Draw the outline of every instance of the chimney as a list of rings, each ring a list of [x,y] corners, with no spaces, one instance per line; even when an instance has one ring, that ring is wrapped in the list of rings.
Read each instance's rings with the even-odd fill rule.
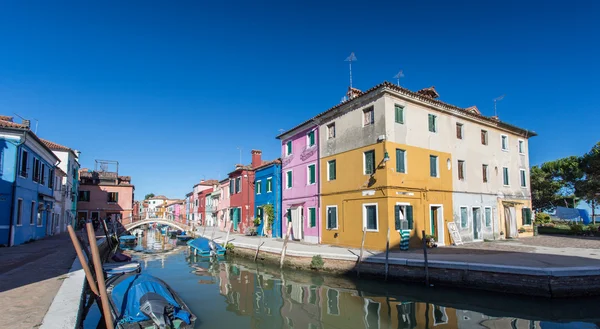
[[[253,150],[251,151],[252,157],[252,164],[251,164],[253,168],[256,168],[262,164],[262,161],[261,156],[262,152],[259,150]]]
[[[30,120],[27,120],[23,119],[22,122],[22,124],[26,126],[28,129],[30,126]]]

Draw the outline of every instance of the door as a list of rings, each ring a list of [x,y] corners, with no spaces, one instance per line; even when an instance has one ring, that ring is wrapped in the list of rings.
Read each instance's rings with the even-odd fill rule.
[[[514,207],[512,206],[505,206],[504,209],[505,216],[506,236],[508,238],[517,238],[518,236],[516,218],[516,212]]]
[[[240,219],[240,208],[234,208],[233,211],[233,218],[232,216],[234,230],[238,230],[238,227]]]
[[[303,236],[303,231],[302,233],[303,226],[302,211],[302,207],[295,207],[291,209],[292,223],[292,238],[295,240],[302,240]]]
[[[431,234],[436,236],[438,245],[445,245],[445,230],[443,214],[443,205],[430,205],[430,220],[431,224],[432,232]]]
[[[481,208],[472,208],[473,228],[473,239],[476,240],[482,240],[481,227],[482,227],[481,218]]]

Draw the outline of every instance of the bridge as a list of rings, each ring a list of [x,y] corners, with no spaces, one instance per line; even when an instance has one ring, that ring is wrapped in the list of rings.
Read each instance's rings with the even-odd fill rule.
[[[160,218],[145,218],[145,219],[132,222],[128,224],[124,224],[125,229],[129,231],[135,228],[139,227],[143,225],[155,223],[162,225],[167,225],[171,227],[179,230],[191,232],[193,227],[187,225],[183,223]]]

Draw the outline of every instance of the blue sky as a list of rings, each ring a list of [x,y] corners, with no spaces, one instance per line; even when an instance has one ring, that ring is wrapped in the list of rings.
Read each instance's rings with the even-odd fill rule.
[[[353,70],[355,87],[364,90],[393,77],[401,68],[406,75],[401,84],[414,91],[434,84],[443,101],[463,107],[475,105],[486,115],[493,115],[493,98],[507,94],[497,107],[501,120],[539,132],[530,142],[531,165],[565,156],[587,152],[599,138],[597,123],[599,108],[596,98],[600,84],[599,5],[592,1],[571,1],[562,3],[509,1],[496,2],[462,1],[453,5],[444,1],[396,1],[376,5],[357,1],[330,2],[326,5],[318,1],[228,2],[228,5],[206,1],[97,1],[94,5],[86,1],[5,1],[0,4],[0,113],[39,120],[38,135],[82,151],[82,166],[93,167],[94,159],[119,160],[121,174],[133,176],[137,199],[149,192],[182,198],[201,178],[223,178],[239,160],[238,146],[242,148],[243,162],[250,163],[250,149],[261,149],[266,160],[279,157],[279,144],[275,137],[281,129],[286,129],[338,103],[348,86],[348,67],[344,60],[353,50],[358,58]]]

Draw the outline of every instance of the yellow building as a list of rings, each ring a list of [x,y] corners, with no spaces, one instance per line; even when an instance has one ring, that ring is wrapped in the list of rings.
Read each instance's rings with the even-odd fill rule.
[[[458,234],[466,242],[515,236],[515,230],[528,231],[531,198],[527,176],[529,169],[526,139],[536,134],[504,123],[495,118],[485,117],[474,107],[463,109],[438,101],[436,89],[428,88],[414,92],[385,82],[363,93],[355,89],[349,90],[349,100],[316,116],[313,120],[319,124],[321,243],[351,247],[360,247],[364,228],[366,249],[384,250],[389,228],[391,248],[398,248],[401,241],[400,229],[410,229],[410,247],[419,247],[423,233],[434,236],[439,245],[452,244],[448,223],[456,224]]]

